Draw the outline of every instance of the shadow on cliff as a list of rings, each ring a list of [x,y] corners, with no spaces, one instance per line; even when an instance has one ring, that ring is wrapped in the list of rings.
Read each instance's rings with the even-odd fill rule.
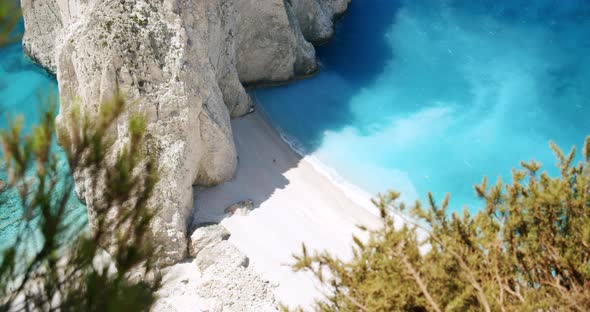
[[[389,31],[395,22],[395,18],[402,6],[402,0],[363,0],[361,1],[352,1],[348,11],[337,24],[335,37],[327,44],[317,47],[317,55],[324,71],[329,71],[338,75],[350,83],[353,88],[360,89],[374,82],[375,78],[382,73],[384,68],[394,55],[387,37]]]
[[[287,188],[290,183],[286,176],[287,171],[300,165],[301,157],[293,152],[267,123],[260,120],[265,114],[283,134],[296,133],[299,142],[305,142],[297,149],[304,154],[310,154],[319,147],[325,131],[338,130],[351,123],[352,117],[348,104],[351,98],[361,90],[373,83],[394,56],[386,34],[393,25],[397,13],[401,6],[400,1],[392,0],[365,0],[352,2],[348,12],[338,24],[335,39],[316,49],[322,70],[316,77],[291,83],[283,86],[251,90],[251,94],[264,114],[255,114],[233,120],[232,125],[239,156],[239,166],[235,179],[217,187],[206,189],[195,188],[195,202],[193,224],[219,222],[226,217],[224,210],[229,206],[243,200],[249,199],[253,200],[255,209],[271,197],[273,193]]]
[[[265,121],[262,114],[257,112],[252,114],[232,120],[232,128],[238,154],[238,169],[233,179],[221,185],[210,188],[195,188],[195,200],[194,215],[192,221],[193,225],[204,223],[218,223],[226,217],[225,209],[238,202],[249,199],[253,201],[255,210],[273,194],[278,190],[286,188],[290,181],[286,178],[285,173],[299,164],[301,157],[295,153],[283,142],[278,133]]]
[[[324,133],[328,131],[337,131],[354,122],[349,106],[350,101],[361,91],[372,85],[395,56],[387,34],[394,25],[397,14],[401,7],[400,1],[392,0],[365,0],[352,2],[348,12],[337,24],[336,35],[330,42],[317,48],[317,55],[322,68],[319,74],[313,78],[299,81],[284,86],[252,90],[251,93],[275,125],[279,126],[283,133],[295,135],[301,144],[300,151],[306,154],[312,153],[321,145]]]

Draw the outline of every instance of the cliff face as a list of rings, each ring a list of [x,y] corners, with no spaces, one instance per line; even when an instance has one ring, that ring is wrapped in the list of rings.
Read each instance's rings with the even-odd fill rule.
[[[137,102],[130,110],[146,115],[148,122],[148,152],[157,157],[162,178],[153,200],[159,210],[152,228],[157,241],[164,251],[162,264],[170,264],[185,257],[187,220],[193,203],[192,185],[212,186],[231,179],[236,168],[237,158],[229,122],[230,117],[243,115],[251,108],[251,100],[242,85],[264,82],[279,82],[310,74],[317,70],[314,47],[308,42],[322,42],[333,34],[333,18],[345,11],[349,0],[135,0],[21,0],[25,21],[24,50],[31,58],[50,71],[56,73],[59,85],[61,105],[58,124],[76,101],[84,111],[95,112],[102,99],[110,98],[117,85],[131,102]],[[93,202],[102,195],[85,192],[85,173],[75,167],[76,190],[91,211]],[[116,128],[118,142],[126,141],[126,121],[121,120]]]

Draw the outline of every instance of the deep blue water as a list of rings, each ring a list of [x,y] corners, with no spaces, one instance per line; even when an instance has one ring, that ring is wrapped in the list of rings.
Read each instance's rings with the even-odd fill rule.
[[[353,0],[348,12],[337,26],[337,34],[333,41],[317,50],[323,69],[317,77],[285,86],[253,91],[269,118],[306,154],[314,155],[344,178],[372,194],[392,188],[402,192],[407,200],[422,198],[431,190],[438,199],[450,191],[453,209],[469,205],[472,211],[480,205],[471,187],[487,175],[492,181],[500,177],[509,182],[511,170],[523,160],[539,159],[553,175],[556,161],[548,146],[549,139],[568,151],[572,145],[580,146],[590,129],[590,1],[562,0],[519,0],[499,1],[477,0],[452,1],[434,0]]]

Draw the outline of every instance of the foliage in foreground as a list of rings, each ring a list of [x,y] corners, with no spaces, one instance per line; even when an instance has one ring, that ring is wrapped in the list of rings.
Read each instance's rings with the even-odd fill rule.
[[[438,205],[430,193],[428,207],[423,207],[418,201],[410,208],[398,202],[399,193],[391,192],[375,201],[381,212],[383,227],[376,230],[366,230],[370,236],[366,243],[355,237],[354,255],[350,261],[343,261],[326,252],[309,254],[304,245],[301,255],[296,256],[295,270],[311,271],[327,290],[325,296],[316,302],[315,308],[319,311],[590,311],[590,137],[587,137],[583,151],[583,161],[574,166],[575,148],[565,156],[552,142],[551,146],[557,157],[560,176],[554,179],[545,173],[539,174],[540,164],[536,162],[522,163],[522,169],[514,170],[511,183],[489,186],[485,177],[481,185],[475,185],[476,194],[485,202],[485,209],[472,216],[465,209],[461,215],[447,213],[449,195]],[[405,219],[405,226],[394,226],[394,214]],[[426,234],[425,239],[419,239],[419,232]]]
[[[18,42],[21,38],[19,34],[15,34],[14,30],[19,22],[21,17],[21,14],[19,5],[19,1],[7,0],[2,0],[0,3],[0,47]]]
[[[92,231],[85,231],[80,222],[72,222],[68,205],[73,196],[73,182],[69,174],[58,166],[59,158],[55,141],[55,102],[42,116],[41,122],[27,136],[22,133],[22,118],[12,122],[11,127],[0,132],[8,186],[1,196],[18,196],[22,210],[22,228],[14,245],[3,252],[0,258],[0,311],[54,311],[147,311],[155,299],[153,291],[159,284],[133,280],[133,274],[152,274],[154,267],[154,251],[149,242],[149,224],[152,219],[152,213],[147,204],[157,181],[155,162],[141,153],[145,125],[142,118],[131,117],[129,123],[129,139],[126,145],[115,149],[112,132],[116,119],[124,117],[125,101],[118,93],[112,100],[103,103],[97,116],[90,116],[74,109],[65,117],[67,128],[59,129],[60,140],[72,168],[83,168],[91,179],[86,185],[86,191],[105,195],[102,200],[92,203],[96,216]],[[106,240],[110,242],[110,261],[98,243]],[[81,233],[75,239],[71,243],[71,233]]]

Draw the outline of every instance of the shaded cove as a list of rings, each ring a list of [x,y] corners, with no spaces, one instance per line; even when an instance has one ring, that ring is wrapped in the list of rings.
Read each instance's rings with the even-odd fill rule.
[[[271,121],[300,153],[313,156],[337,172],[340,177],[373,194],[391,189],[402,191],[404,200],[424,199],[429,190],[439,199],[450,191],[452,209],[457,210],[468,204],[472,212],[481,206],[472,188],[485,176],[494,181],[499,177],[510,182],[511,169],[528,160],[539,159],[550,174],[557,175],[556,161],[548,145],[551,139],[568,152],[572,145],[579,146],[590,132],[590,7],[589,1],[495,1],[365,0],[352,2],[350,9],[339,24],[335,39],[317,51],[323,69],[317,77],[281,87],[255,90],[252,94]]]

